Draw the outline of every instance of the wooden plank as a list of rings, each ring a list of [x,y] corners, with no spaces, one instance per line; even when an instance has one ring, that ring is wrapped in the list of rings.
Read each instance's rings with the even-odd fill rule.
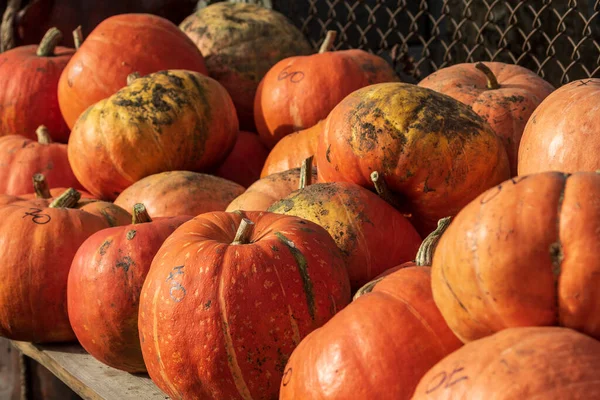
[[[79,344],[43,345],[36,345],[26,342],[11,341],[13,345],[23,353],[42,364],[85,400],[165,400],[170,398],[160,391],[146,374],[132,374],[112,368],[103,364],[92,357]]]

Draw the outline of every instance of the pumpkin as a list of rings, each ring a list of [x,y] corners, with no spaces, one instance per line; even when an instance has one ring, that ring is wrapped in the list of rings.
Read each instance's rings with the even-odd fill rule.
[[[600,115],[595,105],[600,97],[600,79],[583,79],[574,81],[559,88],[545,99],[532,114],[525,127],[518,154],[518,175],[526,175],[549,171],[557,171],[573,173],[580,171],[594,171],[600,169],[600,160],[598,156],[600,149],[600,142],[597,138],[600,134],[598,123]]]
[[[340,252],[327,232],[316,224],[294,217],[261,212],[236,213],[214,212],[201,215],[182,225],[166,240],[156,255],[142,289],[140,300],[139,326],[143,357],[150,376],[159,387],[172,398],[224,399],[229,398],[276,399],[289,355],[305,336],[326,322],[350,301],[349,281]]]
[[[83,33],[87,34],[101,22],[112,15],[127,13],[146,13],[160,16],[168,19],[174,23],[178,23],[190,13],[197,4],[198,0],[121,0],[117,2],[108,2],[104,0],[31,0],[23,2],[24,7],[14,13],[13,22],[15,26],[14,39],[17,45],[37,43],[47,28],[55,26],[64,32],[70,32],[81,24]],[[69,47],[74,45],[73,37],[65,37],[64,41]]]
[[[486,120],[503,142],[509,159],[512,176],[516,176],[519,144],[526,124],[535,109],[554,89],[552,85],[533,72],[521,66],[496,62],[480,63],[458,64],[438,70],[421,81],[418,85],[443,93],[472,107],[475,112]]]
[[[301,32],[282,13],[254,4],[220,2],[201,8],[182,22],[179,27],[191,38],[205,58],[206,64],[209,74],[223,85],[231,95],[237,110],[242,130],[255,130],[253,108],[255,95],[259,82],[272,66],[284,58],[311,53],[312,48]]]
[[[287,364],[281,384],[280,400],[300,399],[409,399],[422,376],[439,361],[462,345],[448,327],[437,309],[432,297],[430,271],[429,267],[406,267],[391,273],[376,283],[365,293],[336,315],[322,327],[309,334],[294,351]]]
[[[600,367],[600,342],[570,329],[555,327],[519,327],[504,330],[493,335],[468,344],[446,357],[432,368],[420,381],[414,394],[413,400],[452,400],[485,399],[503,400],[516,399],[540,399],[551,400],[574,399],[591,399],[600,397],[600,384],[597,378],[597,372]]]
[[[77,189],[83,188],[74,175],[69,163],[67,153],[67,144],[53,143],[48,130],[45,126],[40,126],[36,132],[38,139],[34,141],[20,135],[11,135],[0,137],[0,193],[15,195],[27,194],[32,192],[31,177],[37,173],[43,173],[54,186],[63,187],[73,187]]]
[[[254,114],[256,126],[262,140],[269,148],[273,148],[277,142],[290,133],[311,127],[327,117],[330,111],[349,94],[360,88],[377,83],[398,81],[398,77],[391,66],[383,58],[359,49],[335,51],[329,51],[335,38],[335,31],[330,31],[318,54],[290,57],[280,61],[271,68],[260,82],[256,93],[254,105]]]
[[[486,191],[463,209],[455,218],[440,240],[433,259],[432,287],[436,303],[455,334],[465,342],[472,341],[510,327],[559,325],[577,330],[600,339],[600,316],[595,311],[596,304],[600,304],[600,296],[595,288],[600,284],[600,262],[595,259],[600,250],[596,232],[600,231],[600,205],[597,201],[600,191],[600,175],[588,171],[571,175],[555,172],[548,172],[514,178]]]
[[[68,126],[72,129],[81,114],[94,104],[112,95],[124,86],[128,75],[135,72],[145,75],[168,69],[181,69],[194,71],[203,74],[207,74],[203,57],[192,41],[171,22],[161,17],[147,14],[124,14],[113,16],[102,21],[88,36],[65,68],[58,83],[58,98],[61,112]]]
[[[5,52],[0,55],[0,74],[3,78],[3,85],[0,91],[0,136],[9,135],[20,135],[33,140],[37,139],[34,131],[41,125],[45,125],[53,134],[55,140],[66,143],[69,136],[69,130],[60,112],[57,94],[57,85],[62,72],[74,53],[74,49],[57,46],[62,38],[61,32],[55,28],[48,31],[38,46],[34,45],[21,46]]]
[[[268,155],[261,172],[261,178],[276,173],[299,167],[301,167],[303,161],[309,157],[315,155],[317,149],[319,137],[324,127],[324,121],[320,121],[314,126],[288,135],[281,139],[273,148]]]
[[[269,153],[256,134],[244,131],[240,131],[239,135],[232,150],[222,163],[218,167],[215,171],[215,175],[237,183],[245,187],[249,186],[259,179],[263,165]]]
[[[212,211],[224,211],[229,203],[235,198],[244,192],[244,187],[228,180],[210,175],[185,171],[170,171],[149,176],[135,183],[121,193],[114,203],[125,209],[130,209],[138,202],[145,204],[149,214],[155,217],[166,217],[186,215],[194,216]]]
[[[146,176],[166,171],[179,170],[196,171],[213,167],[223,160],[234,146],[238,131],[238,123],[231,99],[225,89],[213,79],[191,71],[174,70],[160,72],[136,79],[112,96],[95,104],[80,117],[71,134],[68,149],[69,160],[75,175],[88,191],[99,198],[113,200],[126,188]],[[134,125],[129,121],[137,121]]]
[[[296,191],[269,207],[268,211],[303,218],[318,224],[327,230],[334,239],[345,258],[352,288],[356,290],[386,270],[414,258],[421,242],[421,238],[415,229],[401,213],[375,194],[355,184],[344,182],[309,184],[305,186],[301,185],[301,189]]]
[[[320,182],[352,182],[367,188],[375,187],[371,179],[372,171],[378,171],[402,211],[412,216],[412,222],[423,237],[431,232],[441,218],[454,215],[479,194],[510,177],[509,161],[502,142],[486,122],[469,107],[450,97],[422,87],[400,83],[384,83],[357,90],[344,99],[330,114],[320,137],[317,152],[318,173]]]
[[[226,211],[231,212],[238,210],[251,211],[266,211],[272,204],[281,199],[286,197],[291,193],[298,189],[300,184],[301,168],[295,168],[290,170],[270,175],[263,178],[257,181],[246,189],[246,191],[237,197],[227,206]],[[313,167],[311,180],[316,182],[317,176],[317,171]]]
[[[73,260],[68,278],[67,295],[69,320],[80,344],[95,358],[112,367],[133,373],[146,371],[139,342],[138,315],[139,298],[142,286],[154,256],[166,238],[178,227],[192,217],[188,216],[151,219],[142,203],[133,207],[133,224],[102,230],[89,237],[80,247]]]
[[[71,262],[79,246],[92,234],[109,226],[105,219],[81,210],[71,208],[79,200],[79,193],[71,189],[51,202],[44,200],[18,201],[0,207],[0,243],[0,272],[3,278],[0,283],[0,336],[14,340],[36,342],[61,342],[74,340],[75,336],[68,320],[66,300],[67,280]]]

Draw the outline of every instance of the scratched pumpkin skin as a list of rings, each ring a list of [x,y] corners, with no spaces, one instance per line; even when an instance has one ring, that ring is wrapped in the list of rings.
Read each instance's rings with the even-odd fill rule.
[[[134,207],[134,224],[105,229],[92,235],[80,246],[72,262],[68,278],[67,295],[69,320],[80,344],[95,358],[112,367],[133,373],[146,371],[139,342],[138,319],[139,297],[143,283],[154,256],[166,238],[177,228],[192,217],[185,216],[151,219]]]
[[[476,399],[497,400],[530,399],[559,400],[568,399],[593,399],[600,398],[600,382],[597,375],[600,368],[600,342],[587,336],[569,329],[557,327],[519,327],[504,330],[493,335],[465,345],[435,365],[420,381],[412,400],[467,400]]]
[[[330,111],[351,92],[366,86],[383,82],[393,82],[399,80],[392,67],[382,58],[362,50],[348,50],[328,52],[304,56],[289,57],[274,65],[264,77],[258,87],[254,103],[254,115],[257,130],[262,140],[269,148],[273,148],[277,142],[290,133],[315,126],[320,120],[326,119]]]
[[[454,215],[479,194],[511,177],[508,158],[502,142],[488,124],[468,106],[450,97],[419,86],[401,83],[384,83],[357,90],[345,98],[330,114],[320,137],[317,152],[318,175],[321,182],[352,182],[370,189],[375,188],[369,176],[374,171],[378,171],[385,179],[391,191],[397,195],[406,212],[412,214],[415,226],[421,235],[425,236],[435,229],[439,219]]]
[[[386,270],[414,258],[421,242],[421,238],[415,229],[405,217],[377,195],[355,184],[343,182],[316,183],[294,192],[272,205],[267,211],[300,217],[314,222],[326,229],[333,238],[345,257],[352,288],[356,290]]]
[[[522,326],[544,326],[559,325],[579,331],[600,340],[600,314],[597,310],[600,303],[600,294],[596,288],[600,285],[600,243],[596,235],[600,230],[600,204],[597,197],[600,192],[600,175],[590,172],[570,175],[556,172],[546,172],[511,179],[485,192],[464,208],[454,219],[437,246],[432,263],[432,284],[435,301],[451,329],[465,342],[476,340],[507,328]]]
[[[343,259],[333,240],[325,230],[314,223],[298,218],[263,212],[247,212],[244,217],[255,223],[247,244],[232,244],[243,217],[237,213],[216,212],[200,215],[178,228],[165,242],[155,257],[143,287],[140,302],[139,325],[143,356],[150,376],[159,387],[173,399],[272,399],[277,397],[286,362],[293,350],[307,334],[321,326],[350,302],[350,286]]]
[[[475,112],[486,120],[503,142],[509,158],[511,169],[511,176],[517,176],[517,164],[519,145],[526,124],[536,107],[554,90],[553,86],[535,73],[521,66],[497,62],[485,62],[483,67],[484,72],[476,67],[477,63],[463,63],[441,69],[431,74],[420,82],[419,86],[429,88],[452,97],[472,107]],[[490,78],[485,74],[491,74]]]
[[[321,328],[308,335],[293,352],[287,365],[281,385],[280,400],[312,399],[329,400],[347,399],[400,400],[410,399],[418,382],[427,371],[444,357],[459,348],[462,344],[451,332],[437,309],[432,297],[429,267],[406,267],[389,274],[379,281],[367,292],[356,299]]]
[[[68,272],[76,251],[85,240],[94,233],[110,226],[105,218],[72,207],[73,203],[68,204],[69,207],[51,206],[48,200],[36,199],[35,200],[17,201],[0,207],[0,272],[2,276],[0,283],[0,336],[15,340],[35,342],[54,342],[73,341],[75,337],[68,318],[66,301]]]
[[[126,188],[146,176],[166,171],[178,170],[201,171],[215,166],[225,158],[234,146],[239,130],[235,109],[227,91],[215,80],[195,72],[182,70],[171,70],[158,72],[135,80],[112,96],[97,103],[86,110],[77,121],[69,138],[68,153],[69,160],[76,177],[90,193],[102,199],[113,200]]]

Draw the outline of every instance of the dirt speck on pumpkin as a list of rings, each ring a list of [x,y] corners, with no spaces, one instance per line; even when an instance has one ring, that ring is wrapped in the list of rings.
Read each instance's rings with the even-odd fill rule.
[[[113,240],[108,239],[110,240],[106,240],[101,246],[99,250],[99,254],[103,257],[106,253],[109,247],[112,245],[113,241]]]

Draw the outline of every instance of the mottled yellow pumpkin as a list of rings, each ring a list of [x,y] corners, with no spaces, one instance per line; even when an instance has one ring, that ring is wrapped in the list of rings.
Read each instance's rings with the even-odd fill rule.
[[[227,156],[234,144],[239,130],[239,125],[234,106],[228,92],[215,80],[192,71],[171,70],[156,73],[136,79],[114,95],[91,106],[80,117],[74,127],[69,140],[68,151],[69,161],[77,178],[88,191],[99,198],[114,200],[124,189],[146,176],[161,172],[175,170],[202,171],[216,165]]]
[[[415,85],[400,83],[382,83],[357,90],[348,96],[332,110],[328,117],[323,131],[319,139],[317,158],[319,181],[324,182],[347,181],[369,188],[375,187],[370,177],[373,171],[378,171],[391,191],[397,195],[400,208],[414,216],[412,220],[423,237],[435,229],[438,220],[444,217],[456,215],[458,211],[485,190],[510,178],[509,162],[503,143],[484,119],[478,115],[468,106],[448,96]]]
[[[259,82],[272,66],[281,60],[293,56],[310,54],[313,50],[301,32],[281,13],[253,4],[220,2],[201,9],[183,21],[180,27],[196,44],[204,57],[210,76],[216,79],[229,91],[235,104],[242,129],[254,131],[253,107],[255,95]]]

